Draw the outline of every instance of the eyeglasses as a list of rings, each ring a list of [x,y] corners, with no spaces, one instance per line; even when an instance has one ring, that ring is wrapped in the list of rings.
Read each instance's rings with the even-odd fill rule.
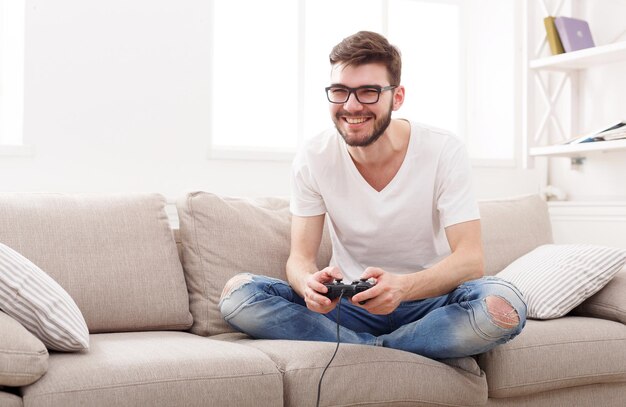
[[[327,97],[330,103],[342,104],[347,102],[351,94],[354,93],[358,102],[362,104],[374,104],[378,102],[381,92],[394,89],[398,86],[392,85],[383,87],[376,85],[368,85],[352,88],[341,85],[334,85],[325,88]]]

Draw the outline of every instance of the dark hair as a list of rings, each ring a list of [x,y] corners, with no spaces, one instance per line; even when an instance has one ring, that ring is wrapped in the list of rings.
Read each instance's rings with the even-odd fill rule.
[[[359,31],[357,33],[345,38],[333,48],[329,56],[331,66],[340,63],[350,66],[358,66],[371,63],[381,63],[386,67],[388,74],[388,78],[391,85],[399,85],[401,77],[401,55],[399,49],[395,46],[390,44],[386,38],[378,33],[367,31]]]

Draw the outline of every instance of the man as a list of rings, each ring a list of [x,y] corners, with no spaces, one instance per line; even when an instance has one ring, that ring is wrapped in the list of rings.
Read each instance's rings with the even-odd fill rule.
[[[342,299],[340,320],[341,341],[396,348],[438,359],[480,354],[515,337],[525,325],[526,306],[520,292],[508,283],[493,277],[483,277],[483,261],[478,208],[471,190],[469,162],[463,144],[449,133],[413,122],[391,118],[391,113],[402,107],[406,89],[400,84],[401,60],[399,51],[382,36],[372,32],[358,32],[335,46],[330,55],[331,84],[326,90],[331,115],[336,128],[323,133],[306,144],[294,160],[291,206],[292,220],[291,250],[286,269],[289,283],[262,276],[240,274],[227,282],[220,304],[222,315],[234,327],[256,338],[336,341],[337,299],[327,299],[325,284],[336,280],[372,279],[375,286],[348,299]],[[333,253],[329,267],[319,271],[315,263],[327,215]]]

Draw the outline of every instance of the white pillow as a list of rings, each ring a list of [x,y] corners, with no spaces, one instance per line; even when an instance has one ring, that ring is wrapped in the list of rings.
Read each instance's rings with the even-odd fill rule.
[[[42,341],[49,349],[61,351],[78,351],[88,349],[89,345],[89,332],[85,321],[77,305],[67,292],[47,274],[19,253],[5,245],[0,243],[0,308],[19,322],[28,330]]]
[[[497,276],[512,283],[520,289],[526,299],[528,308],[527,317],[537,319],[551,319],[563,316],[607,284],[626,262],[626,250],[622,249],[583,244],[575,244],[563,245],[549,244],[540,246],[516,260],[503,270]]]

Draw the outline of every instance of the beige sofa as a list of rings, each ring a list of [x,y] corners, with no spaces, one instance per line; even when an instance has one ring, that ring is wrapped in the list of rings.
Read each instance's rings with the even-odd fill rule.
[[[47,351],[41,341],[4,313],[0,315],[0,406],[315,406],[318,380],[336,345],[332,343],[254,340],[231,330],[219,317],[217,302],[223,286],[230,276],[245,271],[282,277],[289,246],[289,214],[286,200],[278,198],[254,200],[227,198],[200,192],[182,197],[177,204],[178,219],[167,219],[165,198],[157,194],[114,196],[43,194],[0,194],[0,241],[24,255],[55,279],[76,300],[90,331],[90,350],[74,353]],[[605,288],[576,309],[576,314],[549,321],[530,320],[522,334],[511,342],[479,357],[438,361],[392,349],[342,344],[324,379],[320,405],[439,406],[623,406],[626,399],[626,271],[622,270]],[[552,241],[547,205],[535,196],[480,203],[487,274],[493,274],[537,246]],[[329,261],[330,247],[325,238],[319,258],[320,266]]]

